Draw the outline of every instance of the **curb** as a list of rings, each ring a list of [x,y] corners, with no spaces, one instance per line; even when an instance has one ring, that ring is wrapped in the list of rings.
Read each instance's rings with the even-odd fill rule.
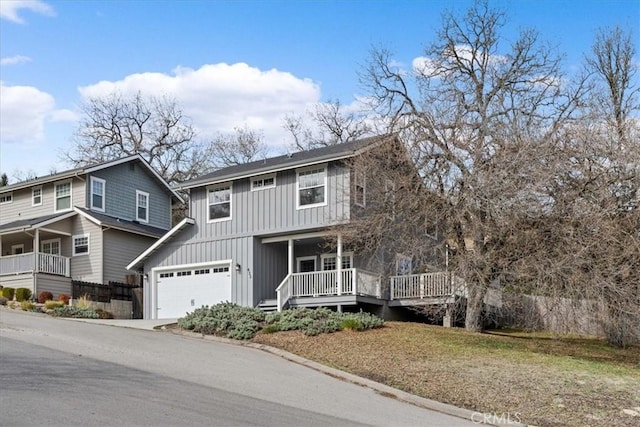
[[[175,334],[227,344],[246,347],[266,352],[307,367],[327,375],[353,384],[368,388],[386,397],[390,397],[409,404],[466,420],[479,425],[489,425],[499,427],[535,427],[512,421],[504,423],[499,423],[484,422],[483,413],[462,408],[414,395],[404,391],[343,371],[329,367],[286,351],[264,344],[240,341],[227,338],[201,334],[179,329],[169,329],[164,326],[155,328]]]

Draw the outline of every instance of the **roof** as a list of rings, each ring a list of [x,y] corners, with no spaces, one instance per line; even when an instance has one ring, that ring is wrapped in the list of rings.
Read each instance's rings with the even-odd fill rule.
[[[141,163],[172,196],[177,200],[184,203],[182,197],[173,189],[169,185],[151,166],[139,153],[118,159],[100,163],[71,169],[58,173],[52,174],[42,177],[38,177],[34,179],[20,182],[5,186],[0,188],[0,193],[8,192],[56,181],[90,173],[118,165],[124,163],[135,161]]]
[[[73,211],[68,211],[66,212],[53,214],[27,219],[22,219],[0,225],[0,233],[25,229],[32,229],[39,228],[77,214]]]
[[[230,166],[185,182],[175,188],[186,189],[212,184],[289,169],[352,157],[378,145],[389,139],[389,135],[381,135],[315,149],[269,158],[248,163]]]
[[[127,270],[133,270],[145,259],[154,252],[161,246],[169,240],[186,226],[188,225],[192,225],[195,223],[194,219],[188,217],[185,218],[168,232],[163,236],[155,242],[128,265],[126,267]]]
[[[84,208],[74,207],[74,210],[96,224],[101,226],[147,236],[155,238],[159,238],[168,231],[167,230],[151,226],[137,222],[113,217],[100,213],[95,212]]]

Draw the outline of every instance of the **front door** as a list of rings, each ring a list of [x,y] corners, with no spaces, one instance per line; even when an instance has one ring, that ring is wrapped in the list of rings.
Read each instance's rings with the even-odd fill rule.
[[[46,254],[55,255],[60,255],[60,246],[61,240],[59,239],[52,239],[50,240],[46,240],[42,241],[41,246],[41,252]]]

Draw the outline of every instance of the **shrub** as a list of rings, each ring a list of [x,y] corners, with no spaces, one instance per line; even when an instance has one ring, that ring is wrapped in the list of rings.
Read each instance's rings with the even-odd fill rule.
[[[63,302],[65,306],[69,304],[70,296],[66,294],[59,294],[57,300]]]
[[[19,302],[27,301],[30,300],[32,293],[30,289],[26,288],[17,288],[15,292],[16,300]]]
[[[265,317],[264,313],[255,308],[241,307],[232,303],[225,302],[211,307],[205,306],[187,314],[185,317],[178,319],[178,324],[181,328],[205,334],[223,336],[238,339],[249,339],[253,337],[257,331],[261,329],[261,325]]]
[[[110,312],[100,308],[95,309],[95,311],[98,315],[100,319],[113,319],[114,317],[114,315]]]
[[[74,306],[81,309],[92,309],[93,307],[93,302],[92,302],[87,294],[81,296],[81,297],[74,300]]]
[[[63,307],[65,305],[63,301],[59,301],[47,300],[46,302],[45,300],[44,306],[46,310],[52,310],[59,307]]]
[[[38,293],[38,302],[41,303],[46,303],[44,302],[49,301],[53,300],[53,295],[51,292],[47,291],[42,291]]]
[[[8,299],[4,297],[0,297],[0,305],[6,306],[7,305]]]
[[[21,304],[21,309],[24,311],[34,311],[34,308],[36,308],[35,304],[32,302],[28,300],[22,300],[20,306]]]
[[[87,318],[98,319],[99,317],[98,313],[94,310],[89,308],[82,308],[75,306],[71,306],[65,305],[65,306],[54,308],[51,314],[57,317]]]
[[[10,301],[11,301],[14,299],[15,293],[15,289],[11,287],[4,287],[2,290],[2,296],[6,298]]]

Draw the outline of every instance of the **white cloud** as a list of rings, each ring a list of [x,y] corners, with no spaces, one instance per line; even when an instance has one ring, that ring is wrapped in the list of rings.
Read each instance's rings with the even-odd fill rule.
[[[0,115],[2,119],[0,123],[0,141],[4,144],[27,144],[44,140],[44,129],[46,121],[68,121],[75,120],[76,116],[73,112],[66,110],[56,110],[53,96],[34,87],[28,86],[7,86],[0,81]]]
[[[51,16],[56,15],[52,7],[46,3],[40,0],[0,0],[0,18],[8,20],[16,23],[23,24],[24,20],[19,15],[19,11],[22,9],[26,9],[41,14]]]
[[[303,112],[311,105],[319,101],[320,95],[320,86],[309,79],[299,78],[290,73],[273,69],[264,71],[244,63],[229,64],[219,63],[204,65],[197,69],[177,67],[171,75],[162,73],[139,73],[130,75],[119,81],[102,81],[92,85],[78,88],[82,97],[87,98],[106,96],[115,92],[125,96],[137,93],[175,98],[187,116],[191,118],[200,135],[205,138],[214,136],[219,132],[230,132],[236,127],[248,126],[253,129],[262,130],[265,136],[265,142],[271,146],[282,146],[287,135],[282,126],[283,119],[287,114]]]
[[[9,65],[14,65],[31,61],[31,58],[21,55],[15,55],[11,57],[4,57],[0,59],[0,65],[4,66]]]

